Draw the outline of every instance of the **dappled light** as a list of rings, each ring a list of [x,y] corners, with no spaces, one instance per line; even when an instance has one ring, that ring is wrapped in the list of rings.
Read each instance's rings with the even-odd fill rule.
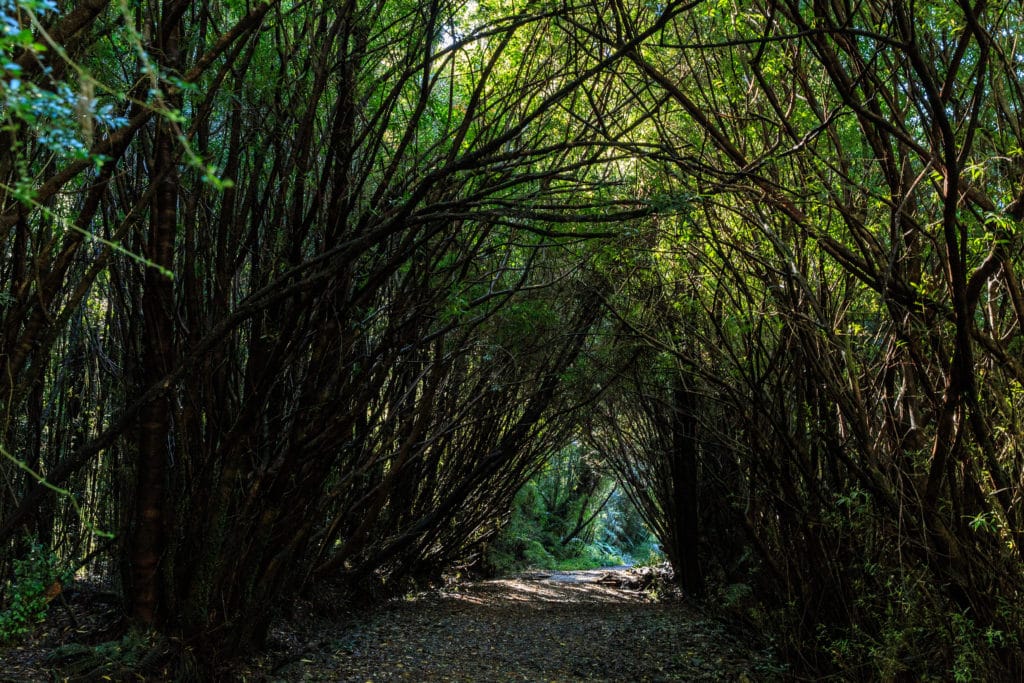
[[[1024,300],[1024,3],[926,0],[617,0],[571,3],[548,0],[205,0],[0,0],[0,675],[29,680],[444,680],[444,658],[457,658],[461,680],[1024,680]]]
[[[500,595],[502,600],[523,603],[535,609],[545,609],[549,603],[575,603],[588,602],[619,604],[626,602],[651,602],[651,596],[641,591],[624,591],[616,586],[601,582],[601,578],[611,575],[608,570],[580,570],[551,574],[529,574],[523,579],[501,579],[484,582],[476,586],[473,592],[468,594],[452,593],[451,598],[482,604],[486,602],[488,593]]]
[[[349,680],[458,680],[462,681],[569,680],[636,680],[685,681],[699,679],[731,681],[746,679],[764,681],[777,680],[780,669],[748,642],[729,634],[713,618],[690,605],[655,603],[646,591],[623,590],[612,585],[606,579],[629,580],[629,571],[620,569],[542,575],[531,573],[499,580],[479,582],[398,602],[373,619],[353,627],[341,641],[320,652],[306,654],[309,662],[296,666],[291,672],[314,678],[323,673]]]
[[[574,569],[582,570],[624,564],[661,562],[664,558],[659,543],[624,488],[611,464],[596,451],[586,449],[578,439],[574,439],[546,457],[539,465],[538,470],[515,495],[510,516],[496,537],[486,545],[482,565],[488,572],[500,574],[532,568],[559,570]]]

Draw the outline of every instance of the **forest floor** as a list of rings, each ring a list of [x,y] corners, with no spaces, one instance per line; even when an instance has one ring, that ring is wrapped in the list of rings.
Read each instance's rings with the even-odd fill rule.
[[[277,662],[269,675],[258,665],[246,672],[248,680],[381,682],[386,681],[449,681],[453,682],[558,681],[774,681],[783,678],[770,656],[730,632],[719,622],[678,598],[658,601],[643,587],[642,570],[612,568],[572,572],[532,572],[505,579],[467,582],[400,600],[293,656],[291,661]]]
[[[654,592],[669,593],[664,582],[651,582],[653,571],[621,568],[566,572],[531,572],[504,579],[455,582],[442,589],[409,596],[353,617],[318,616],[310,605],[299,606],[292,618],[277,625],[263,654],[221,672],[225,679],[250,682],[345,681],[360,683],[395,681],[433,682],[578,681],[729,681],[745,683],[783,679],[771,656],[679,596],[655,599]],[[94,639],[102,624],[114,622],[116,609],[107,594],[81,590],[51,615],[35,637],[17,647],[0,650],[0,682],[62,680],[47,667],[47,656],[58,644]]]

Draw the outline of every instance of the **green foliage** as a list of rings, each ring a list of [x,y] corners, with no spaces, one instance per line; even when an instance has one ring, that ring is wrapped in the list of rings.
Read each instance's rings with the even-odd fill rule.
[[[106,680],[161,680],[190,681],[204,680],[191,649],[151,631],[132,629],[119,640],[102,642],[94,645],[76,643],[60,646],[47,656],[47,663],[57,671],[61,680],[83,681]]]
[[[17,54],[31,54],[37,61],[43,61],[49,46],[37,40],[33,29],[45,15],[58,12],[57,5],[49,0],[3,0],[0,4],[0,58],[3,62],[2,123],[4,130],[14,132],[25,126],[35,131],[37,142],[60,159],[90,159],[89,147],[96,130],[111,130],[125,125],[127,121],[116,113],[111,103],[99,104],[94,94],[94,82],[85,77],[77,88],[67,81],[59,81],[46,88],[22,79],[23,67],[14,59]]]
[[[610,477],[598,473],[578,445],[571,445],[550,457],[546,466],[520,489],[515,498],[511,516],[501,535],[488,549],[488,563],[498,574],[530,567],[566,571],[632,563],[653,564],[664,560],[657,543],[630,502]]]
[[[740,604],[746,599],[750,597],[752,593],[751,587],[745,583],[734,583],[726,585],[722,590],[722,597],[724,604],[728,607],[734,607]]]
[[[29,550],[25,557],[14,561],[14,580],[5,586],[7,601],[6,607],[0,614],[0,643],[6,643],[18,640],[31,633],[35,626],[44,620],[49,599],[46,592],[55,582],[65,581],[68,577],[62,575],[57,557],[51,550],[32,538],[29,542]]]
[[[159,37],[177,33],[146,3],[91,3],[99,14],[71,35],[55,31],[75,3],[0,0],[0,185],[5,374],[0,403],[11,445],[0,461],[12,499],[47,489],[30,514],[69,546],[116,519],[131,529],[132,446],[142,361],[139,264],[172,272],[140,256],[153,192],[174,189],[171,264],[188,273],[163,302],[176,316],[169,346],[184,365],[163,387],[174,417],[161,499],[175,501],[181,524],[160,550],[166,585],[194,587],[163,605],[195,643],[226,632],[238,647],[257,642],[279,587],[313,576],[417,573],[485,535],[521,481],[584,411],[605,410],[607,439],[635,465],[634,501],[663,482],[694,482],[701,529],[686,542],[704,552],[721,604],[777,635],[795,661],[825,674],[853,667],[866,678],[994,679],[1024,635],[1018,597],[1022,589],[1019,434],[1024,411],[1020,212],[1019,3],[974,10],[955,3],[782,3],[771,13],[729,2],[599,9],[548,2],[411,3],[207,3],[181,16],[181,45],[165,51]],[[658,544],[598,461],[572,444],[554,455],[518,493],[505,531],[489,547],[492,566],[570,568],[662,559]],[[41,616],[54,559],[33,545],[8,588],[0,638],[29,629]],[[681,511],[660,494],[644,507],[648,522],[676,545]],[[684,367],[696,387],[684,421],[667,393]],[[154,132],[173,140],[173,162],[153,165]],[[679,476],[679,444],[692,441],[696,475]],[[634,357],[637,392],[616,404],[618,391]],[[589,227],[619,238],[585,241]],[[48,513],[54,493],[68,515]],[[81,449],[99,435],[111,448]]]
[[[834,514],[824,516],[820,534],[834,544],[860,548],[833,559],[828,571],[842,578],[827,589],[835,602],[856,613],[856,620],[849,620],[838,610],[822,611],[810,634],[800,626],[806,617],[806,603],[797,599],[773,606],[750,584],[731,584],[719,590],[719,602],[724,608],[778,634],[785,650],[820,657],[819,666],[826,666],[860,680],[898,680],[905,677],[929,681],[950,680],[961,681],[1005,679],[1002,659],[1019,648],[1013,625],[1022,623],[1020,607],[998,599],[993,614],[983,620],[971,609],[964,609],[929,578],[929,569],[900,563],[895,549],[884,543],[874,547],[857,545],[866,529],[879,524],[879,516],[867,493],[855,489],[837,498],[838,506]],[[758,576],[752,576],[752,583],[758,583]]]

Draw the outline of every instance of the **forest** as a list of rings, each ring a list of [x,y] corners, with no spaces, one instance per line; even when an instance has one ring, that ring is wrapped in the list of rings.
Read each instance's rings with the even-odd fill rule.
[[[525,494],[558,496],[536,482],[556,465],[576,468],[565,484],[598,504],[606,495],[635,510],[672,566],[679,590],[770,636],[792,675],[837,680],[1018,680],[1024,676],[1024,279],[1024,44],[1024,5],[1003,0],[0,0],[0,640],[13,640],[30,626],[55,578],[102,577],[118,594],[124,633],[146,634],[181,681],[264,646],[272,623],[299,597],[326,593],[361,608],[435,581],[454,566],[484,572],[496,549],[514,556],[507,529]],[[586,501],[560,513],[574,523],[549,533],[566,546],[594,519]]]

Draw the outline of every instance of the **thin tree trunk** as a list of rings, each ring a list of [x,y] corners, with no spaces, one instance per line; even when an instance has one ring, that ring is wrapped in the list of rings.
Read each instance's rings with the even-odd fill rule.
[[[673,392],[671,472],[673,481],[673,504],[675,508],[674,543],[675,560],[674,565],[678,584],[689,596],[698,597],[704,593],[703,577],[698,555],[697,450],[695,430],[695,396],[688,386],[685,377],[678,376]]]
[[[159,618],[160,594],[159,568],[165,540],[163,534],[164,516],[165,468],[168,456],[171,427],[171,402],[165,394],[146,405],[141,411],[138,439],[138,465],[134,540],[130,556],[132,583],[130,598],[132,618],[138,625],[154,625]],[[156,266],[172,271],[177,219],[178,183],[175,155],[175,136],[172,122],[162,117],[157,123],[154,144],[155,161],[150,180],[157,184],[153,205],[147,256]],[[148,386],[166,376],[174,364],[173,321],[174,293],[172,280],[155,266],[149,266],[146,270],[142,303],[144,322],[142,386]],[[178,61],[179,28],[175,19],[175,26],[167,29],[161,56],[164,64],[173,65]],[[165,1],[162,8],[165,18],[173,13],[172,2]]]

